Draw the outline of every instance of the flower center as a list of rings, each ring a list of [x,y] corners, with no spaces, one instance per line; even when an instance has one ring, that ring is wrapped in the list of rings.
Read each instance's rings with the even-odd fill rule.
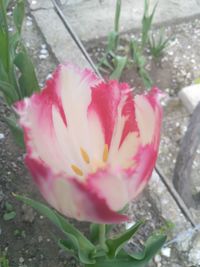
[[[82,158],[86,164],[90,165],[90,171],[92,172],[96,172],[97,169],[100,168],[104,167],[106,162],[107,162],[109,153],[108,146],[106,143],[104,146],[104,149],[102,155],[102,160],[98,161],[95,160],[91,161],[89,156],[86,150],[84,150],[81,146],[80,151]],[[77,165],[73,164],[72,163],[71,168],[75,174],[79,176],[83,176],[84,174],[84,173]]]

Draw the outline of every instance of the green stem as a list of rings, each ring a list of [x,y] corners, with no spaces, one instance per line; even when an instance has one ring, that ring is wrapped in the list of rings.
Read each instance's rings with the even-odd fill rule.
[[[99,241],[100,247],[104,250],[108,249],[107,248],[105,241],[106,241],[106,225],[104,224],[100,224],[99,227]]]
[[[119,32],[119,22],[121,10],[121,0],[117,0],[116,4],[115,15],[114,28],[115,32]]]

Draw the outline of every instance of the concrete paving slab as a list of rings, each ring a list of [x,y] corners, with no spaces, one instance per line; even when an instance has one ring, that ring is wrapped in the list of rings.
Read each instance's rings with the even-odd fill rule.
[[[114,17],[115,9],[115,5],[116,1],[112,0],[78,0],[74,1],[70,0],[62,0],[63,5],[62,8],[63,12],[80,38],[84,41],[88,41],[93,39],[106,36],[113,28]],[[171,21],[175,21],[179,19],[183,19],[188,17],[200,14],[200,0],[154,0],[150,1],[151,8],[158,2],[157,10],[156,10],[154,23],[162,23]],[[126,31],[140,27],[143,13],[144,0],[123,0],[122,4],[120,30]]]
[[[192,113],[199,102],[200,100],[200,84],[195,84],[184,88],[179,92],[179,96],[187,110],[192,114]]]
[[[63,62],[68,61],[77,64],[82,67],[89,67],[88,63],[80,51],[75,43],[72,39],[69,33],[65,27],[57,13],[56,13],[50,0],[45,0],[36,2],[31,0],[28,0],[31,8],[31,12],[37,24],[44,36],[48,45],[49,45],[52,51],[59,62]]]

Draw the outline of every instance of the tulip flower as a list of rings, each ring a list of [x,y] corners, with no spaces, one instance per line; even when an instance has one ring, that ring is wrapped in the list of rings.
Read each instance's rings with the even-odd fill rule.
[[[155,164],[158,152],[162,114],[162,110],[159,100],[160,91],[156,88],[145,94],[133,96],[131,88],[125,83],[114,81],[105,82],[88,69],[82,70],[70,64],[64,64],[58,66],[51,79],[46,82],[46,86],[41,92],[33,94],[30,98],[26,98],[22,101],[16,103],[15,108],[20,118],[19,122],[24,131],[26,150],[25,162],[42,194],[48,203],[61,213],[74,219],[100,223],[119,223],[128,219],[126,215],[119,213],[122,208],[137,196],[148,182]]]

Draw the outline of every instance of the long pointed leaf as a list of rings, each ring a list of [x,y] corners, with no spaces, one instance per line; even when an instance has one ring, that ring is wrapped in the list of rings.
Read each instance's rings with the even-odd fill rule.
[[[126,67],[127,61],[127,57],[118,56],[117,55],[115,59],[116,61],[116,67],[110,76],[110,79],[115,79],[119,80],[125,67]]]
[[[14,10],[13,13],[13,17],[15,25],[19,33],[21,33],[21,30],[24,17],[25,13],[25,7],[24,0],[18,0],[17,5],[16,5]]]
[[[2,63],[6,72],[8,73],[9,71],[9,41],[8,28],[6,14],[6,9],[5,4],[3,0],[0,0],[0,60]]]
[[[6,11],[10,2],[10,0],[3,0],[3,3],[4,5]]]
[[[19,69],[21,73],[21,75],[19,79],[19,83],[22,96],[25,97],[32,95],[35,91],[39,91],[40,90],[36,76],[33,64],[25,49],[24,48],[22,53],[21,51],[15,58],[14,63]]]
[[[146,244],[144,256],[142,259],[136,259],[125,253],[125,252],[120,254],[120,255],[115,258],[111,259],[105,258],[106,257],[97,259],[96,263],[92,265],[88,264],[85,265],[85,267],[103,267],[101,266],[110,267],[146,267],[148,262],[152,259],[161,248],[164,244],[166,239],[166,236],[161,235],[159,236],[149,238]]]
[[[16,92],[14,87],[10,84],[6,82],[0,80],[0,91],[3,92],[5,99],[8,105],[10,105],[18,100],[18,96]]]
[[[135,232],[136,233],[143,223],[142,221],[140,222],[139,222],[134,225],[129,229],[128,230],[117,237],[116,238],[107,240],[106,243],[108,247],[109,250],[108,255],[111,257],[116,257],[118,253],[123,247],[130,239],[130,238],[134,236]]]
[[[8,56],[9,52],[8,47],[9,47],[7,35],[5,31],[1,28],[1,25],[0,28],[0,61],[2,64],[7,74],[9,71],[9,54]]]
[[[73,244],[73,245],[76,249],[80,259],[82,263],[86,264],[90,263],[91,264],[95,263],[95,260],[91,258],[95,252],[95,246],[77,229],[71,224],[62,216],[60,215],[52,209],[41,203],[26,197],[16,195],[17,199],[24,202],[25,204],[29,205],[45,216],[59,228],[69,239]]]

